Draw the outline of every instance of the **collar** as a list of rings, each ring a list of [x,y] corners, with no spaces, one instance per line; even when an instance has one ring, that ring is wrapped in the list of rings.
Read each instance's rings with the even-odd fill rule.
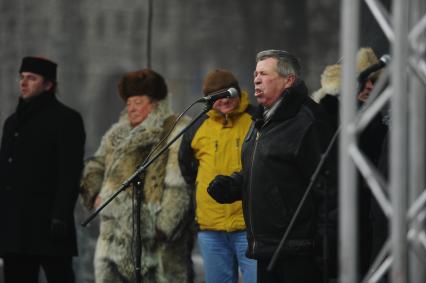
[[[308,99],[308,91],[305,83],[301,80],[291,87],[285,90],[282,95],[282,99],[273,106],[274,108],[276,104],[276,107],[272,113],[268,114],[268,121],[282,121],[287,120],[295,116],[299,112],[300,108],[306,99]],[[259,105],[258,110],[255,116],[255,121],[257,129],[262,126],[266,122],[264,118],[264,107]]]
[[[265,121],[269,120],[271,116],[276,110],[280,104],[283,99],[283,96],[280,96],[278,100],[271,106],[273,107],[268,108],[264,107],[263,116],[263,117]]]
[[[56,99],[56,97],[54,93],[50,92],[44,92],[28,100],[24,100],[21,96],[19,99],[16,111],[19,117],[20,116],[25,116],[33,112],[47,104]]]

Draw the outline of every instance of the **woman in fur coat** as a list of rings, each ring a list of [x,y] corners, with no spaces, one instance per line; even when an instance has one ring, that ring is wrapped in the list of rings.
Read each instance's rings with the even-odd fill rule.
[[[94,156],[87,163],[84,170],[81,186],[81,195],[85,206],[90,210],[97,207],[117,190],[123,182],[129,178],[148,155],[156,144],[168,133],[175,119],[166,105],[167,87],[162,77],[150,68],[125,74],[119,84],[119,94],[127,102],[127,115],[123,115],[107,132],[102,139],[101,144]],[[192,196],[181,175],[178,165],[177,156],[180,140],[146,169],[143,190],[143,200],[140,218],[142,239],[141,275],[143,282],[191,282],[193,277],[191,254],[193,243],[193,219]],[[100,214],[100,230],[95,253],[95,277],[97,283],[135,282],[132,206],[133,190],[129,188],[117,196]],[[188,123],[187,119],[177,126],[170,136],[169,140]]]

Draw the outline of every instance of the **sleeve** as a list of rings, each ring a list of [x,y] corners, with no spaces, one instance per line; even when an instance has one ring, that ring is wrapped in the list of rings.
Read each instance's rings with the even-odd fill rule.
[[[1,147],[2,149],[5,144],[6,136],[7,131],[8,133],[8,121],[10,120],[6,120],[6,121],[3,126],[3,132],[0,145],[0,149]]]
[[[79,182],[83,166],[85,135],[83,121],[80,114],[73,112],[66,116],[57,133],[56,142],[58,175],[57,178],[57,188],[54,197],[54,204],[52,214],[52,219],[56,219],[65,222],[72,218],[75,204],[78,194]]]
[[[234,172],[230,177],[232,178],[232,185],[230,189],[232,193],[232,197],[236,199],[237,200],[242,200],[242,189],[244,180],[243,176],[242,171],[238,172]]]
[[[195,184],[198,171],[198,164],[199,166],[198,160],[196,160],[194,152],[191,146],[194,137],[200,127],[208,117],[207,115],[203,115],[199,120],[195,121],[191,127],[184,134],[180,143],[178,155],[178,159],[179,165],[182,175],[185,180],[187,184],[191,185],[192,188],[195,188]]]
[[[336,236],[337,230],[337,186],[336,163],[336,145],[334,145],[328,156],[324,155],[331,140],[331,131],[327,124],[317,121],[309,126],[301,142],[297,157],[298,161],[298,165],[301,169],[305,178],[308,178],[309,183],[314,181],[312,192],[317,208],[318,213],[317,230],[319,236]],[[319,164],[322,158],[325,158],[324,163],[315,180],[312,180],[313,175]]]
[[[83,205],[90,211],[93,207],[95,199],[101,190],[103,182],[104,176],[105,167],[106,145],[106,138],[104,137],[101,142],[100,146],[93,156],[86,160],[80,184],[80,194],[82,201]]]
[[[188,228],[188,224],[194,219],[193,212],[193,190],[191,190],[189,185],[185,181],[178,166],[178,152],[181,145],[182,139],[178,139],[169,149],[168,158],[166,169],[165,186],[161,202],[161,207],[157,219],[156,227],[158,232],[161,233],[166,240],[171,241],[179,238],[184,232]],[[175,129],[175,133],[180,131],[180,129]],[[182,124],[179,128],[183,128]]]
[[[183,177],[187,184],[195,186],[196,179],[198,171],[198,162],[195,157],[191,144],[194,135],[193,131],[187,131],[183,136],[180,145],[178,155],[178,160],[180,169]]]
[[[325,151],[327,146],[327,142],[329,139],[329,129],[325,124],[317,122],[312,122],[307,128],[301,140],[298,148],[296,157],[298,166],[302,173],[304,178],[309,179],[311,178],[321,159],[322,155]]]
[[[8,118],[5,122],[3,126],[3,130],[2,135],[0,146],[0,154],[5,154],[8,150],[6,149],[7,141],[7,136],[9,136],[11,131],[10,130],[9,123],[10,125],[10,119],[12,118]],[[7,157],[5,157],[5,156],[1,156],[2,159]]]

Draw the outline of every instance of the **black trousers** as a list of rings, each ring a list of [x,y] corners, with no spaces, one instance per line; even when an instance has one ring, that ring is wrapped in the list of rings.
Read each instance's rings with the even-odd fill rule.
[[[5,283],[38,283],[40,267],[43,268],[48,283],[75,283],[75,278],[72,266],[72,256],[43,256],[33,255],[11,254],[3,255],[4,267],[4,275]]]
[[[268,271],[267,269],[270,259],[264,260],[261,259],[257,261],[257,283],[318,283],[322,282],[321,274],[313,257],[292,257],[276,261],[273,271]]]

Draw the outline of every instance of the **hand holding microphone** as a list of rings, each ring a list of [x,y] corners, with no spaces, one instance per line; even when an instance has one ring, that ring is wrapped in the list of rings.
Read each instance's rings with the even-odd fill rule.
[[[385,67],[390,63],[391,59],[391,58],[389,55],[385,54],[379,60],[379,62],[373,65],[372,65],[361,72],[358,77],[358,82],[361,84],[365,84],[365,82],[370,75],[371,74]]]

